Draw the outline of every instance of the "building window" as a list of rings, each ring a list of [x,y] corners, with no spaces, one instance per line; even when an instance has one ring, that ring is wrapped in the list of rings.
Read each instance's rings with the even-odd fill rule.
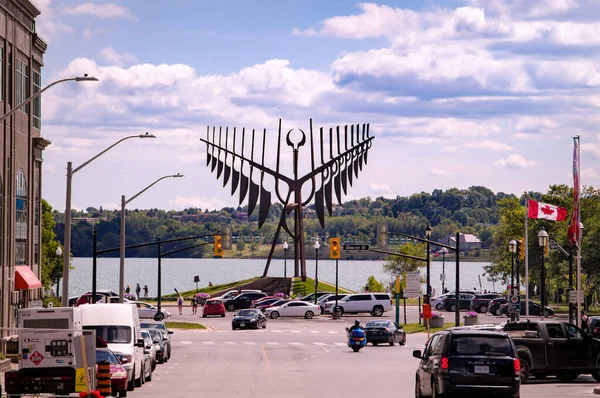
[[[27,232],[27,190],[25,174],[22,168],[18,170],[16,183],[17,187],[16,194],[16,215],[15,238],[16,242],[15,265],[22,265],[26,264]]]
[[[17,96],[16,101],[17,105],[25,101],[29,96],[29,76],[28,65],[21,60],[17,59],[16,75]],[[29,109],[29,104],[22,106],[20,110],[28,115]]]
[[[40,226],[40,192],[39,175],[39,171],[36,166],[36,169],[34,175],[34,235],[34,245],[33,264],[39,264],[40,256],[40,233],[41,235]]]
[[[41,95],[33,99],[33,127],[41,130]],[[39,70],[33,70],[32,74],[33,82],[33,94],[38,93],[41,89],[41,75]]]

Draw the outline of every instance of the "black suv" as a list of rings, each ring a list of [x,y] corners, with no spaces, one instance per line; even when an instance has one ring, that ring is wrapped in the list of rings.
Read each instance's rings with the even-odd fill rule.
[[[505,297],[501,297],[499,298],[493,299],[489,302],[488,309],[488,310],[490,314],[499,316],[501,315],[500,311],[502,304],[504,304],[508,303],[508,299]]]
[[[456,393],[462,396],[473,394],[479,397],[489,394],[497,394],[508,397],[518,398],[520,394],[520,364],[514,344],[508,335],[503,332],[475,330],[454,330],[450,329],[433,335],[426,346],[423,354],[420,350],[413,351],[413,356],[421,360],[416,374],[415,397],[432,396],[439,396]]]
[[[468,293],[459,293],[459,310],[470,309],[471,300],[475,295]],[[454,295],[445,297],[442,303],[442,308],[447,311],[452,311],[453,313],[456,309],[456,297],[457,296]]]
[[[504,298],[503,294],[495,293],[488,293],[486,294],[476,294],[473,298],[470,303],[470,309],[475,311],[479,313],[484,313],[488,312],[490,301],[494,299],[500,298]]]
[[[262,292],[248,292],[240,294],[234,298],[227,301],[225,305],[228,311],[234,311],[240,309],[246,309],[250,308],[253,301],[267,296],[267,294]]]

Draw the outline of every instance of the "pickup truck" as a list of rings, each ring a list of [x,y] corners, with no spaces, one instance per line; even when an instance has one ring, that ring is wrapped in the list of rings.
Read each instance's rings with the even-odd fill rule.
[[[552,320],[550,321],[529,321],[508,323],[504,326],[504,330],[512,339],[516,347],[518,356],[521,361],[521,383],[525,384],[531,375],[537,379],[542,379],[549,375],[554,375],[563,382],[571,382],[581,374],[591,374],[596,381],[600,381],[600,340],[592,337],[573,324]]]

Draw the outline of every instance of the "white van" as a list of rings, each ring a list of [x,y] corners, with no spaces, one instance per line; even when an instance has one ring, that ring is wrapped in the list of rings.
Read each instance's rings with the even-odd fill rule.
[[[131,391],[142,384],[144,357],[144,341],[142,335],[137,307],[133,304],[121,303],[100,303],[80,306],[83,329],[96,330],[96,336],[106,340],[110,349],[118,356],[122,357],[123,367],[127,370],[128,380],[127,390]]]

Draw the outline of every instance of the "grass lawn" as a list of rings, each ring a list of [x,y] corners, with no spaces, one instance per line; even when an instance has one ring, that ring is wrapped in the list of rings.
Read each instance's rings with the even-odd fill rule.
[[[402,325],[403,328],[407,334],[418,333],[426,333],[427,331],[426,327],[421,324],[408,324],[406,325]],[[443,328],[431,328],[429,333],[433,333],[450,328],[455,326],[455,323],[444,323],[444,324]]]
[[[293,278],[292,285],[292,290],[294,297],[298,294],[305,296],[309,294],[314,293],[314,287],[315,283],[314,279],[307,277],[304,283],[301,278]],[[326,292],[335,292],[335,285],[329,284],[330,283],[318,282],[318,290]],[[353,291],[346,289],[342,288],[338,286],[338,291],[340,294],[345,293],[354,293]]]
[[[180,291],[180,292],[184,298],[190,298],[197,293],[204,293],[211,294],[223,290],[231,290],[235,289],[237,285],[249,283],[259,279],[258,277],[254,278],[217,285],[214,285],[210,287],[206,287],[200,288],[196,291],[196,289],[185,291]],[[162,298],[170,298],[175,299],[177,296],[176,292],[171,294],[163,295]]]
[[[203,325],[198,323],[178,322],[165,322],[166,327],[169,329],[205,329],[207,328]]]

